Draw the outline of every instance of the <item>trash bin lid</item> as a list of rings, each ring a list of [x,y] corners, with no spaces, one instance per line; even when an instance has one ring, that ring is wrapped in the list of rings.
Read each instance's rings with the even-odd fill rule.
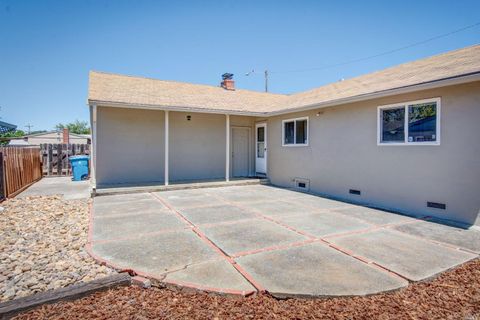
[[[71,161],[80,160],[89,160],[90,157],[87,155],[77,155],[79,156],[75,156],[69,157],[70,162]]]

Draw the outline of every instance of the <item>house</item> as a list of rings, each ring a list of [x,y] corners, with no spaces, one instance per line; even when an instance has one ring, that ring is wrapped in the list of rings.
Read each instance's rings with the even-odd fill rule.
[[[90,144],[91,140],[90,135],[82,134],[77,134],[69,132],[68,129],[63,129],[63,131],[50,131],[27,135],[21,138],[16,139],[12,139],[9,144],[11,146],[17,146],[49,144]]]
[[[93,183],[96,188],[125,183],[156,183],[168,185],[170,181],[213,179],[265,175],[273,185],[308,191],[348,201],[411,214],[424,214],[471,224],[479,224],[480,196],[480,132],[480,44],[405,64],[291,95],[264,93],[236,89],[233,80],[228,78],[218,87],[95,72],[90,72],[88,100],[93,131],[94,168]]]

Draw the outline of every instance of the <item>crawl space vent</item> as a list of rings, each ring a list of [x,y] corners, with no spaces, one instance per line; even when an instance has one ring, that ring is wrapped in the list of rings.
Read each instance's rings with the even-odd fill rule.
[[[294,180],[295,186],[296,189],[304,191],[308,191],[309,190],[310,182],[308,179],[299,178],[295,178]]]
[[[445,210],[446,208],[446,204],[433,202],[427,202],[427,207],[439,209],[441,209]]]

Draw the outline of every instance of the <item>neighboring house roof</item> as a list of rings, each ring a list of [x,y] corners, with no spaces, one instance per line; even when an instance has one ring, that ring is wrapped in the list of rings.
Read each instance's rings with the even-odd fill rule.
[[[23,139],[11,139],[8,144],[8,145],[15,146],[27,146],[29,145],[28,141],[27,141]]]
[[[210,112],[264,114],[279,112],[292,112],[311,106],[332,105],[346,102],[355,97],[367,97],[375,93],[390,92],[394,94],[393,90],[451,79],[476,75],[480,75],[480,44],[423,59],[406,63],[380,71],[323,86],[309,91],[288,95],[266,93],[244,90],[231,91],[218,87],[119,75],[94,71],[90,72],[88,102],[93,103],[110,105],[147,107],[165,109],[201,111]]]
[[[27,135],[23,136],[26,138],[39,138],[43,136],[47,136],[53,133],[57,134],[60,136],[62,136],[62,132],[60,131],[61,132],[54,130],[50,131],[43,132]],[[91,135],[79,134],[69,132],[69,136],[72,137],[90,139],[91,137]]]

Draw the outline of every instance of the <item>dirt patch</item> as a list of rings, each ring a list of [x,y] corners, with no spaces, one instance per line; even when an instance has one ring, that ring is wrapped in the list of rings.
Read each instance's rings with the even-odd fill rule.
[[[121,288],[94,294],[79,300],[43,306],[17,317],[20,319],[83,319],[88,318],[113,319],[473,319],[480,319],[480,258],[446,273],[431,281],[416,283],[398,291],[366,297],[340,298],[307,300],[295,299],[277,300],[267,295],[259,295],[246,298],[224,297],[199,293],[185,293],[164,289],[143,289],[136,287]]]

